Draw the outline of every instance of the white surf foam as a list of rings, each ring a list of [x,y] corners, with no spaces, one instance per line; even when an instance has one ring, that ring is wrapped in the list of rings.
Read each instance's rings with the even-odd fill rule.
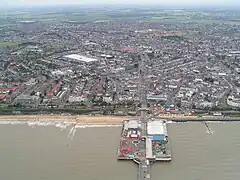
[[[17,125],[21,124],[25,124],[28,122],[24,121],[0,121],[0,124],[4,124],[2,125],[6,124]]]
[[[61,123],[57,123],[56,125],[55,123],[55,127],[62,129],[60,130],[62,131],[66,129],[70,124]]]
[[[6,124],[15,125],[21,125],[26,124],[31,127],[35,127],[39,126],[41,127],[50,126],[54,126],[63,130],[70,126],[76,125],[75,126],[75,128],[87,128],[92,127],[90,128],[97,127],[95,128],[104,127],[121,127],[122,125],[89,125],[84,125],[80,123],[71,122],[65,121],[39,121],[33,120],[31,121],[0,121],[0,125],[8,125]]]
[[[123,125],[84,125],[78,124],[74,127],[77,128],[85,128],[89,127],[87,128],[92,127],[103,127],[101,128],[108,127],[120,127]]]

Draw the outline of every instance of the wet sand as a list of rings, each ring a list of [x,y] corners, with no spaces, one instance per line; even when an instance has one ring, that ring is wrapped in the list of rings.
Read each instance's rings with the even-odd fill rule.
[[[8,116],[0,116],[0,121],[60,121],[75,122],[79,124],[88,125],[115,125],[122,124],[122,121],[127,119],[130,117],[124,116],[90,116],[84,115],[74,116],[70,116],[52,115],[12,115]]]

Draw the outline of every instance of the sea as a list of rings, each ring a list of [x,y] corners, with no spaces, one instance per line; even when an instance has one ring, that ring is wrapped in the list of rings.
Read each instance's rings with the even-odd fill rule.
[[[95,126],[89,127],[83,126],[79,126],[74,130],[71,125],[68,126],[49,124],[34,125],[30,123],[20,124],[10,124],[6,122],[0,125],[0,180],[133,180],[137,179],[137,175],[138,165],[131,161],[117,161],[116,156],[117,149],[119,145],[119,140],[121,128],[116,126],[112,127]],[[240,123],[208,123],[208,129],[204,123],[172,123],[168,125],[168,130],[173,156],[172,162],[158,163],[153,164],[151,170],[152,175],[151,180],[240,180]]]

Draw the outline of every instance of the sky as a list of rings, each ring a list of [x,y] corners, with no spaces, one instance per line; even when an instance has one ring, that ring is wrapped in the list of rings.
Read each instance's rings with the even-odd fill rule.
[[[236,5],[240,6],[240,0],[0,0],[0,4],[3,5],[42,5],[61,4],[151,4],[170,5],[232,5],[236,6]]]

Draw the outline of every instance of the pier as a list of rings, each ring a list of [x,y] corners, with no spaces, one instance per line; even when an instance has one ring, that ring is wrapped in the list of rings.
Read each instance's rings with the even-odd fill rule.
[[[171,152],[169,144],[166,121],[163,119],[156,119],[147,116],[149,110],[147,107],[147,89],[145,77],[146,77],[145,62],[149,58],[145,54],[141,55],[139,70],[139,83],[138,88],[141,107],[138,110],[138,114],[141,115],[130,120],[123,121],[119,148],[117,154],[117,158],[120,160],[132,160],[138,164],[138,180],[149,180],[151,177],[151,163],[158,161],[171,161]]]
[[[150,164],[148,160],[143,160],[145,161],[141,161],[139,164],[138,173],[138,180],[149,180],[151,177],[150,168]]]
[[[158,161],[171,161],[172,159],[171,152],[169,144],[167,129],[167,125],[164,120],[150,119],[145,119],[138,118],[134,119],[128,120],[123,121],[120,142],[120,146],[117,153],[117,160],[131,160],[138,164],[138,180],[145,180],[151,178],[151,164]]]
[[[145,53],[140,56],[139,75],[139,82],[138,86],[139,96],[141,106],[138,110],[139,117],[135,117],[134,119],[123,121],[121,136],[120,141],[120,147],[118,150],[118,159],[124,160],[132,160],[138,164],[138,180],[149,180],[151,177],[151,164],[156,161],[171,161],[171,151],[169,148],[169,142],[168,138],[166,121],[162,119],[163,120],[157,120],[147,116],[147,112],[150,110],[147,107],[147,87],[145,77],[146,77],[145,62],[146,60],[149,61],[148,55],[147,57]]]

